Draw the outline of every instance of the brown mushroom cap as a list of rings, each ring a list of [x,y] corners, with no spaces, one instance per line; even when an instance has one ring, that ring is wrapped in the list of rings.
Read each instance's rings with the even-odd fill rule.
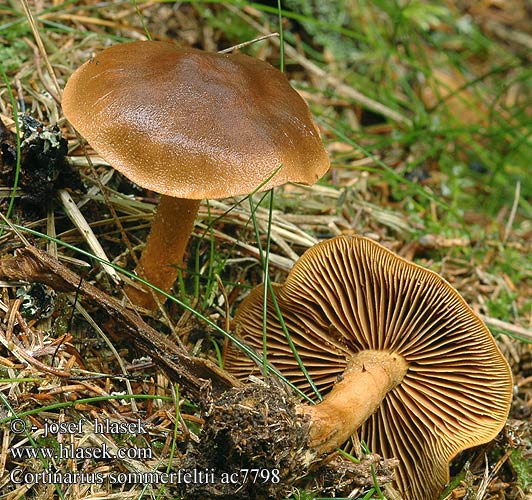
[[[220,198],[251,193],[282,167],[261,189],[268,189],[289,182],[313,184],[329,169],[329,160],[307,106],[282,73],[267,63],[245,55],[210,53],[157,41],[140,41],[111,46],[81,66],[72,76],[65,87],[62,104],[66,116],[97,152],[115,168],[138,185],[165,195],[189,199]]]
[[[220,54],[180,48],[164,42],[144,41],[115,45],[103,51],[76,70],[65,87],[62,104],[66,116],[97,152],[125,176],[139,185],[162,195],[146,245],[136,270],[137,274],[165,292],[169,292],[178,274],[201,199],[229,197],[268,189],[289,182],[313,184],[329,169],[329,160],[307,106],[282,73],[265,62],[240,54]],[[133,303],[149,309],[155,309],[155,296],[148,289],[129,286],[124,290]]]
[[[448,463],[459,451],[487,442],[495,437],[506,421],[512,397],[512,381],[510,369],[487,328],[451,285],[435,273],[405,260],[370,239],[356,236],[335,238],[319,244],[307,251],[296,264],[284,284],[275,286],[275,295],[291,338],[304,365],[322,394],[329,392],[350,361],[363,351],[385,351],[402,357],[408,366],[402,381],[387,394],[378,408],[358,430],[359,438],[367,443],[371,450],[387,458],[396,457],[400,462],[395,485],[405,498],[411,500],[434,500],[449,479]],[[269,297],[266,322],[268,360],[299,388],[312,396],[312,391],[289,347]],[[253,290],[238,310],[235,320],[237,331],[248,345],[262,353],[263,286]],[[240,376],[246,376],[257,367],[237,350],[230,348],[225,365],[227,369]]]

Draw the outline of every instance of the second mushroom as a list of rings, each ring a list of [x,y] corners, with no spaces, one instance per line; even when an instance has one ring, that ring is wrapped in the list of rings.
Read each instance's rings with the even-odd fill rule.
[[[512,395],[512,379],[509,367],[486,326],[451,285],[435,273],[403,259],[372,240],[359,236],[335,238],[319,244],[307,251],[296,264],[283,285],[274,285],[274,293],[289,336],[306,370],[324,399],[317,405],[300,404],[298,411],[310,419],[310,448],[317,454],[327,453],[344,444],[355,433],[375,452],[387,458],[395,457],[400,460],[395,485],[406,500],[435,500],[449,479],[449,462],[461,450],[491,441],[506,422]],[[316,397],[292,351],[270,295],[267,300],[267,316],[263,318],[264,288],[255,288],[238,310],[235,320],[237,331],[245,343],[263,353],[263,320],[267,329],[266,348],[269,362],[306,394]],[[228,370],[243,378],[261,368],[232,347],[224,363]]]

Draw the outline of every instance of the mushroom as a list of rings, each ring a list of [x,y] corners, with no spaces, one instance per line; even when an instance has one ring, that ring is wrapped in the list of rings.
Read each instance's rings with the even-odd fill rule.
[[[327,394],[318,405],[299,404],[298,411],[310,418],[309,447],[319,454],[327,453],[342,445],[355,433],[375,452],[387,458],[400,459],[395,485],[406,500],[434,500],[449,480],[449,463],[461,450],[491,441],[505,424],[512,397],[512,379],[509,367],[486,326],[451,285],[434,272],[407,261],[372,240],[359,236],[349,237],[341,236],[315,245],[299,259],[283,285],[274,285],[274,293],[288,332],[302,362],[320,393]],[[270,296],[268,295],[266,321],[267,333],[266,346],[268,360],[289,380],[309,396],[313,392],[290,348]],[[259,286],[244,300],[235,317],[236,330],[244,342],[259,352],[263,350],[263,287]],[[258,366],[231,346],[225,360],[225,368],[242,378],[257,370]]]
[[[256,190],[266,190],[288,182],[313,184],[329,169],[329,160],[307,106],[282,73],[267,63],[242,54],[209,53],[189,48],[180,48],[165,42],[140,41],[120,44],[107,48],[76,70],[65,87],[62,104],[65,115],[96,151],[116,169],[138,185],[161,194],[157,212],[136,273],[162,290],[169,291],[175,281],[194,223],[201,199],[247,195]],[[136,304],[152,309],[155,305],[152,294],[129,286],[126,292]]]

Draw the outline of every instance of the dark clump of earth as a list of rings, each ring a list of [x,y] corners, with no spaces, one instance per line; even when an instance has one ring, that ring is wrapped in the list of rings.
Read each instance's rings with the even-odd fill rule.
[[[211,472],[204,483],[181,485],[179,493],[188,499],[220,498],[225,499],[257,499],[282,498],[290,494],[290,485],[298,478],[305,474],[307,467],[305,453],[308,436],[308,424],[295,410],[295,400],[282,388],[254,382],[242,388],[231,389],[205,407],[206,421],[198,446],[189,451],[180,467]]]
[[[22,135],[20,141],[20,156],[17,188],[21,191],[20,202],[21,207],[27,215],[41,216],[46,210],[50,201],[58,190],[66,188],[83,189],[79,173],[71,167],[65,159],[67,152],[67,142],[62,136],[58,127],[54,126],[47,127],[28,115],[23,115],[21,119]],[[6,186],[14,186],[17,176],[17,142],[16,137],[0,120],[0,177]]]

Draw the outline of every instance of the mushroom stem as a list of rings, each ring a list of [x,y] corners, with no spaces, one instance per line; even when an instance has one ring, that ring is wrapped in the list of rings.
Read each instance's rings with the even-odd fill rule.
[[[342,445],[377,409],[387,394],[401,382],[407,371],[408,365],[400,354],[383,351],[366,350],[358,353],[350,359],[341,379],[334,386],[321,403],[314,406],[302,405],[298,406],[298,412],[310,416],[309,448],[313,449],[318,455],[329,452]]]
[[[194,223],[200,204],[200,200],[191,200],[162,195],[152,225],[150,233],[136,270],[138,275],[165,292],[169,292],[177,277],[179,268],[182,264],[187,244],[193,229]],[[155,309],[156,302],[151,291],[148,287],[137,288],[132,286],[127,286],[125,292],[133,303],[150,310]],[[160,299],[164,302],[164,297],[159,294]]]

